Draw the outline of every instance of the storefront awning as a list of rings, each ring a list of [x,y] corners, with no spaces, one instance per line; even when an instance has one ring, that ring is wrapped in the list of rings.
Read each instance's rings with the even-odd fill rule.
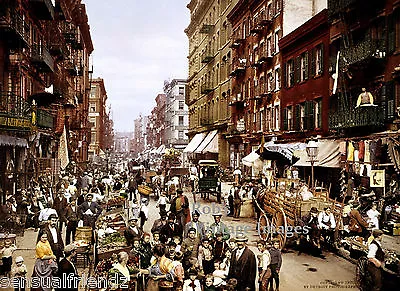
[[[197,133],[192,139],[189,143],[185,148],[183,151],[184,152],[189,153],[193,153],[197,148],[203,140],[205,136],[205,133]]]
[[[273,142],[269,142],[264,145],[264,147],[261,153],[261,148],[260,148],[255,152],[264,160],[287,160],[291,163],[293,163],[299,159],[293,156],[295,151],[302,150],[306,148],[306,144],[304,143],[296,143],[280,144],[276,144]]]
[[[219,153],[218,136],[217,131],[215,131],[215,133],[210,143],[203,149],[202,153]]]
[[[260,159],[260,156],[254,151],[242,159],[242,163],[246,166],[251,167],[253,166],[255,161]]]
[[[23,147],[28,148],[28,143],[26,139],[25,138],[21,138],[10,136],[4,135],[0,135],[0,146],[12,146]]]
[[[213,130],[213,131],[208,132],[207,136],[205,137],[201,143],[194,152],[197,153],[201,153],[206,152],[205,150],[208,145],[210,144],[213,139],[217,134],[217,130]]]
[[[337,141],[329,140],[317,141],[318,147],[318,154],[316,160],[318,160],[314,163],[314,167],[315,166],[334,168],[340,168],[340,157],[339,144]],[[307,154],[306,149],[302,150],[296,151],[295,155],[301,159],[295,163],[294,166],[307,166],[305,167],[311,166],[310,160]]]

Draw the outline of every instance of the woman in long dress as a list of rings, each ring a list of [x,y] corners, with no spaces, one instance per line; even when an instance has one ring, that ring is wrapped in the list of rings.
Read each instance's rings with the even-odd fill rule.
[[[51,291],[52,287],[53,275],[57,273],[58,269],[55,255],[54,255],[49,242],[47,238],[47,233],[43,232],[40,236],[40,240],[38,242],[36,246],[36,260],[32,276],[32,291]]]

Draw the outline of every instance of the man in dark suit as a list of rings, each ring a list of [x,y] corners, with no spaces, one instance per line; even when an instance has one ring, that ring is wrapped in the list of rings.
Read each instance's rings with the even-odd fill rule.
[[[68,203],[67,199],[64,196],[65,189],[59,189],[58,194],[58,196],[54,199],[53,206],[53,207],[56,211],[59,218],[59,228],[60,232],[62,232],[63,224],[66,223],[66,218],[65,213],[66,215],[66,210]]]
[[[129,221],[129,227],[127,227],[124,231],[124,236],[129,246],[133,246],[133,242],[136,240],[141,240],[144,232],[143,233],[143,229],[139,226],[138,225],[138,219],[136,216]]]
[[[39,241],[43,233],[47,233],[48,240],[54,255],[56,256],[57,260],[58,261],[62,256],[63,258],[64,244],[62,239],[61,232],[57,227],[58,218],[55,214],[51,214],[49,217],[48,223],[40,230],[38,235],[37,242]]]
[[[166,225],[161,228],[160,235],[160,241],[165,244],[166,243],[170,240],[171,241],[172,241],[174,236],[182,237],[183,230],[180,224],[175,222],[175,215],[171,212],[168,217],[168,222]]]
[[[66,242],[67,246],[70,243],[71,239],[71,233],[72,235],[72,240],[74,239],[76,231],[76,229],[78,225],[79,217],[78,206],[76,206],[76,201],[72,200],[68,206],[66,208],[66,218],[67,222],[66,233]]]
[[[188,221],[189,223],[190,217],[189,202],[187,197],[183,194],[183,190],[181,189],[176,190],[177,196],[171,201],[170,210],[171,213],[175,214],[177,222],[180,223],[182,230]]]
[[[79,213],[80,217],[83,221],[83,225],[86,226],[90,226],[93,230],[95,227],[95,223],[99,215],[101,214],[102,210],[101,206],[96,202],[93,202],[93,194],[89,192],[86,196],[86,201],[82,203],[79,207]]]
[[[253,252],[246,246],[247,238],[245,235],[240,233],[236,236],[235,240],[237,245],[237,249],[233,252],[230,264],[228,279],[236,279],[238,283],[237,288],[238,291],[256,291],[256,285],[255,281],[256,279],[257,265],[255,256]]]
[[[62,290],[77,291],[78,289],[80,279],[78,275],[77,270],[72,261],[75,254],[75,246],[71,245],[67,245],[64,250],[65,257],[59,262],[58,267],[58,276],[60,279],[61,284],[61,288],[55,290]]]

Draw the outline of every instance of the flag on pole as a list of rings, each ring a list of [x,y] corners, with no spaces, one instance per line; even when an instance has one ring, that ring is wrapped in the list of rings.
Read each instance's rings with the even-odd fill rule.
[[[335,68],[335,72],[332,76],[334,80],[333,91],[332,93],[335,94],[337,89],[338,80],[339,74],[339,63],[340,51],[338,51],[337,56],[336,64]]]
[[[58,153],[58,156],[60,160],[60,166],[63,171],[69,164],[68,147],[67,138],[65,125],[64,124],[63,132],[60,138]]]

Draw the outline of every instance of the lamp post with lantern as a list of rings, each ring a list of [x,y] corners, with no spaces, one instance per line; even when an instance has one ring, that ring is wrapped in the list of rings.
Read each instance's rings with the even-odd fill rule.
[[[312,139],[307,143],[306,150],[309,160],[311,164],[311,177],[312,189],[314,189],[314,164],[317,160],[318,152],[318,145],[316,141]]]

